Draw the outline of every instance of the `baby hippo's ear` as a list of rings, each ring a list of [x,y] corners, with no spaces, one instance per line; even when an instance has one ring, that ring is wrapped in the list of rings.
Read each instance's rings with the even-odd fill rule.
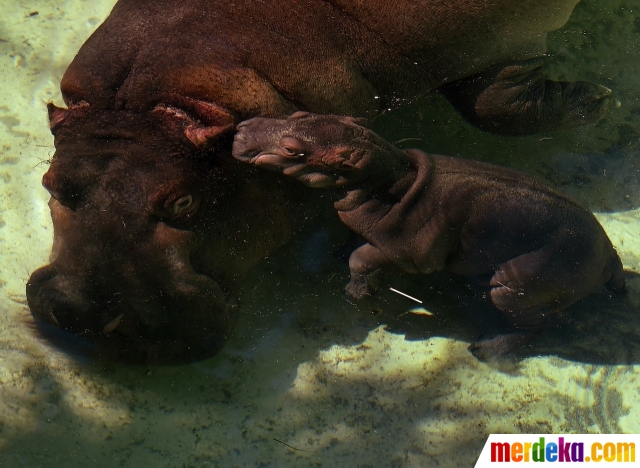
[[[204,148],[213,144],[224,134],[233,130],[235,125],[235,120],[229,112],[214,104],[189,98],[181,97],[177,105],[158,104],[152,112],[161,116],[168,124],[181,128],[186,138],[199,148]]]
[[[308,112],[302,111],[298,111],[294,113],[287,117],[287,120],[293,120],[308,117],[312,115]]]
[[[363,126],[367,126],[368,119],[364,118],[347,116],[339,116],[338,119],[342,122],[346,124],[356,125]]]
[[[304,111],[298,111],[287,117],[287,120],[294,120],[306,118],[310,118],[314,117],[319,118],[325,117],[331,119],[335,119],[345,124],[366,125],[367,119],[348,116],[329,115],[325,116],[311,113]]]

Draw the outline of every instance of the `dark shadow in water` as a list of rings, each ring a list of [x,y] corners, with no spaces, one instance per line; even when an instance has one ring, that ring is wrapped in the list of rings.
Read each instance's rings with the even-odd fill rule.
[[[253,359],[261,353],[271,354],[287,330],[300,335],[304,343],[295,351],[301,361],[313,359],[318,350],[333,345],[356,345],[362,342],[370,331],[383,324],[388,332],[405,335],[406,340],[424,340],[434,337],[444,337],[469,343],[513,330],[487,298],[487,289],[479,287],[468,278],[441,272],[428,275],[412,275],[393,272],[386,275],[381,289],[374,298],[358,301],[349,298],[341,291],[348,280],[348,265],[330,253],[343,243],[335,237],[346,237],[346,231],[338,234],[321,230],[299,236],[297,240],[263,263],[248,276],[240,301],[240,318],[229,342],[222,353],[236,355],[240,359]],[[629,293],[620,296],[605,289],[590,295],[561,313],[559,318],[535,336],[528,345],[514,352],[513,358],[520,359],[541,355],[552,355],[576,362],[607,365],[628,365],[640,363],[640,274],[626,272]],[[81,338],[45,328],[38,330],[44,339],[67,337],[58,348],[75,359],[78,364],[97,367],[119,365],[99,357],[90,344]],[[389,285],[421,300],[422,305],[388,290]],[[423,306],[432,316],[407,313],[410,309]]]
[[[470,343],[483,337],[513,330],[486,297],[487,290],[478,286],[468,278],[442,272],[429,275],[414,275],[391,272],[384,279],[383,286],[375,297],[360,301],[349,299],[341,290],[348,280],[348,268],[346,264],[327,255],[316,264],[312,273],[303,267],[299,260],[304,257],[306,241],[302,235],[298,242],[287,246],[285,255],[277,255],[263,264],[264,270],[251,281],[259,285],[255,298],[252,293],[245,295],[245,314],[254,314],[241,320],[236,333],[247,339],[255,339],[291,326],[297,329],[308,342],[305,350],[300,349],[302,359],[312,359],[317,350],[334,344],[356,345],[364,340],[369,331],[383,324],[388,332],[405,335],[406,340],[425,340],[432,337],[444,337]],[[527,346],[514,352],[514,358],[519,359],[541,355],[552,355],[576,362],[606,365],[628,365],[640,363],[640,275],[626,271],[628,294],[618,295],[604,288],[580,301],[561,313],[559,318],[535,336]],[[420,304],[390,291],[389,286],[422,300]],[[406,312],[421,305],[434,315],[426,316]],[[269,309],[281,311],[270,318],[257,315],[269,314]]]
[[[640,285],[640,274],[626,272],[628,286],[630,290],[627,294],[619,295],[604,289],[585,298],[561,313],[558,320],[533,338],[529,345],[515,352],[515,358],[524,358],[542,355],[552,355],[576,362],[607,365],[629,365],[640,363],[640,299],[637,292]],[[445,274],[435,274],[428,277],[405,279],[409,290],[419,291],[418,281],[423,281],[431,293],[428,298],[423,296],[425,308],[434,313],[432,317],[408,314],[388,320],[387,331],[405,334],[407,339],[416,340],[439,336],[470,342],[484,336],[512,330],[486,298],[481,290],[464,279]]]

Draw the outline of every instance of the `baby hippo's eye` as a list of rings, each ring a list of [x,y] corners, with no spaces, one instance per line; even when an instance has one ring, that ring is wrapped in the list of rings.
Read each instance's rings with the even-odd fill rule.
[[[305,153],[304,149],[300,141],[296,138],[287,136],[281,138],[279,145],[282,150],[284,157],[304,157]]]
[[[181,217],[193,211],[197,208],[197,204],[193,196],[189,194],[180,198],[174,202],[172,206],[171,211],[174,217]]]

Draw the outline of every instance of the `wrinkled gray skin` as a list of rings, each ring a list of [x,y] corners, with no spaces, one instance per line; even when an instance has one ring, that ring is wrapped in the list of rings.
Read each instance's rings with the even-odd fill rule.
[[[351,280],[344,290],[355,299],[371,296],[378,289],[380,270],[393,265],[409,273],[428,273],[444,270],[477,278],[481,284],[488,286],[491,301],[513,325],[524,330],[537,330],[558,312],[605,285],[616,292],[624,292],[625,284],[621,261],[606,234],[591,212],[545,184],[525,174],[494,165],[445,156],[431,155],[415,149],[401,151],[347,117],[315,115],[299,112],[285,120],[254,118],[239,125],[232,152],[238,160],[282,173],[313,188],[346,189],[346,196],[335,203],[340,219],[368,242],[353,252],[349,260]],[[516,344],[521,344],[524,336],[516,334],[471,345],[476,355],[483,358],[507,352]]]
[[[109,17],[87,41],[62,77],[61,88],[68,110],[49,106],[56,151],[43,183],[50,193],[55,242],[49,265],[35,272],[26,285],[30,309],[40,329],[49,335],[61,329],[88,339],[104,353],[142,362],[182,362],[207,357],[219,349],[232,328],[235,307],[232,298],[237,277],[303,227],[301,211],[313,205],[292,206],[292,200],[303,200],[286,181],[242,167],[230,157],[232,128],[240,121],[255,116],[286,116],[298,109],[357,116],[372,115],[432,91],[442,92],[469,121],[491,132],[514,134],[532,133],[596,121],[618,104],[604,87],[582,82],[560,83],[545,80],[541,67],[547,32],[564,25],[578,0],[398,0],[290,0],[247,0],[240,2],[206,0],[120,0]]]

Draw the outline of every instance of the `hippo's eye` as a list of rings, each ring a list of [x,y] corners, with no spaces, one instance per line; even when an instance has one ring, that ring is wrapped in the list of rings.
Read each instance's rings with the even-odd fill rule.
[[[300,152],[293,148],[287,146],[283,146],[282,148],[286,155],[291,156],[296,156],[300,155],[302,156],[305,154],[300,154]]]
[[[282,151],[284,157],[305,157],[306,153],[300,141],[296,138],[288,136],[286,136],[280,139],[280,147]]]
[[[180,217],[185,215],[193,211],[197,208],[197,204],[194,199],[192,195],[187,195],[180,198],[173,203],[171,210],[172,214],[176,217]]]

